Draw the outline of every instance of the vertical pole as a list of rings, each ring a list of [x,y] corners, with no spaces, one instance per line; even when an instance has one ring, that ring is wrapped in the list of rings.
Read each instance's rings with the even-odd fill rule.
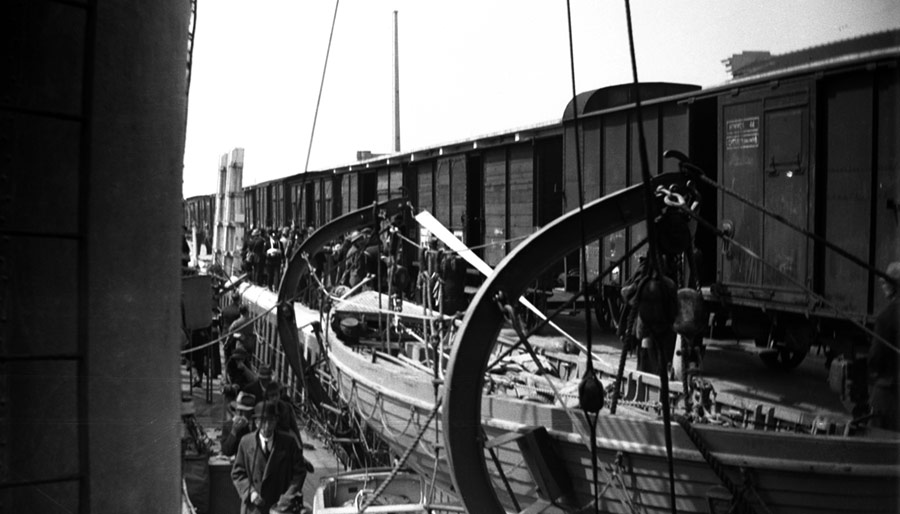
[[[399,65],[398,42],[398,11],[393,11],[394,25],[394,46],[393,63],[394,73],[393,75],[394,89],[393,105],[394,109],[394,151],[399,153],[401,148],[400,143],[400,108],[399,85]]]

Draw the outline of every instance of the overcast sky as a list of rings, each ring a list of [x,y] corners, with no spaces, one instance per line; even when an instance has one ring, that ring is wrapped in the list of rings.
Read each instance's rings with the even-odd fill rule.
[[[388,153],[392,148],[393,10],[399,12],[401,151],[405,151],[557,119],[572,96],[566,8],[564,0],[341,0],[309,162],[311,172],[354,162],[357,149]],[[244,186],[304,171],[335,2],[320,0],[199,0],[184,166],[184,197],[214,193],[219,157],[237,147],[245,148]],[[722,60],[744,50],[767,50],[776,54],[900,26],[900,0],[690,0],[632,0],[632,12],[639,80],[715,85],[728,79]],[[572,0],[576,84],[578,92],[632,81],[623,0]]]

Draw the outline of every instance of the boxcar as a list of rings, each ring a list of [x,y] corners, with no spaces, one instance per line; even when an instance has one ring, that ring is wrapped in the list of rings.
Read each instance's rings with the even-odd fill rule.
[[[184,200],[183,205],[183,222],[188,231],[196,228],[198,232],[198,237],[211,238],[213,233],[213,224],[215,195],[198,195]]]
[[[682,150],[706,171],[706,175],[752,203],[846,250],[870,267],[883,270],[889,262],[900,259],[898,159],[898,57],[900,50],[896,46],[812,62],[732,81],[723,86],[706,89],[677,84],[642,84],[640,90],[651,174],[676,169],[661,158],[666,149]],[[772,266],[774,270],[699,228],[695,243],[702,257],[701,279],[709,309],[716,314],[717,322],[728,321],[738,337],[751,339],[776,351],[767,363],[788,369],[799,364],[812,344],[824,344],[835,353],[855,354],[854,346],[867,340],[865,332],[848,319],[866,324],[885,302],[870,271],[719,189],[704,187],[702,214]],[[582,93],[577,100],[585,202],[641,180],[631,84]],[[597,274],[647,233],[642,223],[588,248],[588,269]],[[574,103],[570,103],[563,117],[566,209],[577,207]],[[616,286],[634,270],[636,256],[605,282]]]
[[[889,262],[900,259],[900,238],[896,202],[900,191],[897,143],[900,132],[898,117],[900,47],[844,57],[732,83],[728,88],[712,92],[718,117],[717,160],[722,182],[741,196],[840,247],[871,267],[883,270]],[[845,320],[852,319],[866,323],[886,302],[878,288],[875,274],[823,245],[803,236],[720,191],[719,226],[733,232],[735,239],[778,269],[777,273],[720,242],[717,254],[717,277],[707,296],[731,306],[738,327],[762,343],[790,343],[802,354],[816,338],[832,344],[839,343],[838,350],[853,351],[847,346],[864,341],[866,335]],[[763,310],[766,323],[762,331],[756,330]]]
[[[632,84],[624,84],[583,93],[567,106],[562,118],[565,129],[565,150],[564,157],[565,183],[564,210],[569,211],[579,207],[578,167],[581,167],[583,199],[585,203],[605,195],[641,182],[641,165],[639,155],[638,121]],[[700,86],[671,83],[643,83],[639,88],[647,149],[649,170],[652,175],[677,169],[676,163],[664,163],[663,154],[668,148],[690,153],[689,138],[692,114],[684,100],[684,93],[699,91]],[[586,251],[588,278],[593,278],[624,255],[628,249],[646,236],[645,224],[641,223],[589,246]],[[604,284],[621,287],[623,278],[633,272],[639,255],[635,256],[604,279]],[[577,272],[577,258],[573,258],[568,266],[570,274]],[[580,141],[576,144],[576,116]],[[576,145],[581,158],[576,153]]]

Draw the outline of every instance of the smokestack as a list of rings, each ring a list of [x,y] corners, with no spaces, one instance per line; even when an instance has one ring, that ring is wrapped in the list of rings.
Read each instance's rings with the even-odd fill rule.
[[[393,104],[394,110],[394,152],[400,152],[400,110],[399,87],[399,66],[398,43],[398,11],[393,11],[394,23],[394,49],[393,62],[394,74],[393,78],[394,92]]]

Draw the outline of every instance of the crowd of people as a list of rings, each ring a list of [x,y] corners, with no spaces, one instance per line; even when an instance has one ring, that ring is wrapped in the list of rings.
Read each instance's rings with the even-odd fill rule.
[[[222,392],[228,419],[223,423],[221,439],[221,453],[233,459],[231,477],[242,503],[242,513],[296,512],[304,512],[302,488],[306,475],[315,469],[303,455],[303,442],[290,399],[285,393],[283,385],[275,379],[271,367],[261,364],[257,371],[252,363],[256,345],[256,337],[246,306],[240,306],[239,299],[232,304],[237,307],[238,316],[229,324],[229,335],[224,348],[226,361]]]
[[[314,230],[312,226],[302,229],[298,227],[293,228],[285,226],[280,229],[270,228],[262,229],[252,226],[245,238],[241,251],[241,259],[243,263],[243,271],[247,273],[251,282],[274,291],[277,287],[287,262],[299,246]]]
[[[188,363],[198,374],[194,387],[201,386],[200,376],[208,371],[212,377],[220,376],[222,397],[227,420],[223,423],[220,441],[220,453],[232,460],[232,480],[240,498],[242,513],[304,513],[302,487],[306,476],[314,467],[304,458],[302,437],[290,399],[283,385],[275,378],[271,367],[257,360],[258,337],[254,327],[254,319],[238,292],[233,292],[219,312],[217,323],[205,330],[192,332],[205,347],[213,338],[213,333],[222,334],[223,343],[214,344],[209,352],[192,352]]]

